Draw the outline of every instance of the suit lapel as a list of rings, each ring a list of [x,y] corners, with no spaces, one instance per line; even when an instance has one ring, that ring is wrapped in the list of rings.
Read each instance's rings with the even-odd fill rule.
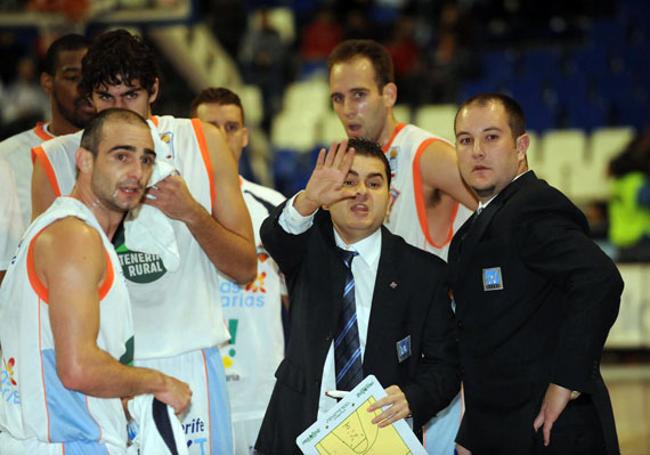
[[[458,255],[457,263],[453,267],[452,283],[456,283],[457,279],[463,270],[467,270],[467,264],[473,254],[474,250],[490,225],[493,218],[499,210],[511,196],[515,194],[518,189],[532,179],[536,179],[535,175],[531,170],[513,182],[508,185],[479,215],[474,214],[467,222],[467,230],[462,231],[460,241],[453,249]]]
[[[403,278],[399,265],[401,256],[396,246],[396,239],[386,228],[382,227],[382,245],[381,252],[374,289],[366,342],[366,349],[364,357],[364,372],[369,370],[365,366],[381,364],[383,358],[375,358],[372,350],[367,348],[374,346],[385,346],[385,333],[380,333],[379,329],[384,321],[390,320],[399,317],[407,294],[408,284]],[[395,354],[382,352],[380,356]]]

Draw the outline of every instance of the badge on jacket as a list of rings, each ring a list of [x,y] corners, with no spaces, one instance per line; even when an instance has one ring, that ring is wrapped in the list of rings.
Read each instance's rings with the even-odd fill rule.
[[[411,356],[411,337],[410,335],[397,342],[396,345],[398,360],[399,364],[400,363],[407,359]]]
[[[503,285],[502,273],[500,267],[494,267],[490,268],[486,268],[482,269],[482,278],[484,291],[503,290],[504,286]]]

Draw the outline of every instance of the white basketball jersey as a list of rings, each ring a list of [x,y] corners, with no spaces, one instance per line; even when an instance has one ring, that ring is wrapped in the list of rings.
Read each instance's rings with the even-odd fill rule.
[[[410,124],[399,123],[388,143],[382,147],[391,167],[391,207],[388,219],[385,224],[392,232],[404,238],[407,242],[416,247],[434,254],[446,261],[450,242],[453,235],[472,214],[470,210],[461,204],[457,203],[451,215],[448,237],[443,244],[438,245],[433,242],[429,235],[420,166],[420,158],[425,149],[434,141],[448,141]]]
[[[128,292],[120,272],[119,260],[109,240],[88,208],[76,199],[65,197],[59,199],[27,229],[0,289],[0,342],[2,346],[2,393],[0,403],[0,429],[16,440],[37,440],[44,443],[60,444],[63,452],[72,443],[86,441],[89,449],[121,454],[127,445],[126,420],[120,399],[102,399],[89,396],[64,388],[57,373],[55,346],[48,313],[48,291],[36,275],[32,254],[34,241],[44,228],[58,220],[71,216],[80,219],[99,232],[106,254],[106,277],[99,291],[100,301],[100,325],[97,340],[98,347],[123,363],[130,364],[133,358],[133,330]]]
[[[0,180],[3,194],[0,194],[0,214],[3,218],[0,224],[0,270],[4,270],[2,263],[9,260],[13,255],[24,230],[31,224],[31,187],[32,169],[31,152],[32,148],[53,137],[42,123],[38,123],[34,128],[15,135],[0,142],[0,161],[5,161],[7,166]],[[17,203],[11,198],[16,197]]]
[[[221,352],[225,369],[231,405],[233,421],[259,419],[263,417],[275,383],[274,373],[284,356],[284,339],[281,315],[281,295],[286,292],[278,267],[262,246],[259,233],[260,226],[272,209],[284,201],[285,197],[276,191],[242,179],[242,190],[245,203],[251,216],[257,248],[258,266],[258,273],[255,281],[245,286],[241,286],[220,276],[220,293],[224,315],[228,323],[231,336],[230,344],[224,347]]]
[[[221,307],[214,303],[219,301],[218,295],[217,271],[183,222],[170,220],[175,231],[180,258],[180,266],[174,273],[167,270],[159,256],[128,250],[120,239],[114,239],[131,298],[135,329],[138,339],[135,355],[136,359],[163,358],[218,345],[229,340]],[[157,130],[151,132],[158,135],[166,146],[165,150],[156,150],[157,158],[167,161],[176,168],[184,179],[192,195],[211,214],[215,193],[212,167],[200,121],[196,119],[178,119],[171,116],[151,118]],[[35,157],[40,161],[56,194],[69,194],[74,184],[75,176],[75,152],[80,143],[81,133],[58,137],[41,145],[34,150]]]

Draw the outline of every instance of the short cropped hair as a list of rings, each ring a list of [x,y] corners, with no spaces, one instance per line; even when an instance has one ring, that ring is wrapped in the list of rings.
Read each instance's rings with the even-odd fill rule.
[[[159,76],[159,70],[156,57],[152,49],[139,37],[134,35],[123,29],[101,33],[94,39],[82,62],[82,76],[79,86],[80,93],[85,96],[90,96],[93,90],[103,85],[118,85],[122,83],[131,87],[136,79],[141,86],[148,94],[152,93],[154,85]]]
[[[53,41],[49,47],[45,55],[42,66],[42,71],[50,76],[54,76],[58,67],[59,61],[58,63],[59,54],[64,51],[74,51],[88,48],[90,41],[82,35],[78,34],[66,34]]]
[[[491,102],[499,102],[504,108],[508,117],[508,123],[511,129],[513,138],[517,138],[526,132],[526,121],[524,112],[520,105],[511,97],[507,95],[499,93],[486,93],[476,95],[471,97],[461,104],[456,114],[454,122],[455,127],[460,112],[466,107],[470,105],[476,104],[480,106],[485,106]]]
[[[370,157],[378,159],[384,164],[387,182],[387,187],[390,188],[391,180],[391,171],[389,162],[384,153],[380,145],[376,142],[363,138],[355,138],[357,137],[348,139],[348,149],[353,147],[355,151],[355,155]]]
[[[329,76],[334,65],[339,63],[348,62],[356,58],[367,58],[371,63],[374,69],[375,75],[375,80],[380,91],[387,84],[395,81],[394,71],[392,59],[386,48],[374,40],[365,40],[347,40],[342,42],[331,52],[327,63]]]
[[[103,132],[104,126],[107,121],[113,121],[117,120],[132,124],[139,123],[146,128],[149,128],[146,120],[137,113],[126,109],[118,108],[109,108],[98,113],[87,125],[82,134],[80,146],[89,151],[96,157],[98,153],[100,143],[103,139]]]
[[[242,123],[244,123],[245,119],[244,109],[239,96],[235,92],[223,87],[211,87],[203,90],[195,97],[191,104],[191,116],[196,116],[199,105],[206,103],[212,103],[220,105],[237,105],[241,111]]]

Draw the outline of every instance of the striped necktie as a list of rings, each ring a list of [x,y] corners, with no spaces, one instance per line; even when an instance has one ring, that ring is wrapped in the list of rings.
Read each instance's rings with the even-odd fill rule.
[[[336,384],[338,390],[351,391],[363,378],[361,354],[355,302],[355,286],[351,268],[352,259],[359,253],[352,251],[341,250],[341,254],[346,267],[345,287],[344,285],[342,308],[338,322],[337,335],[335,339],[335,356]]]

